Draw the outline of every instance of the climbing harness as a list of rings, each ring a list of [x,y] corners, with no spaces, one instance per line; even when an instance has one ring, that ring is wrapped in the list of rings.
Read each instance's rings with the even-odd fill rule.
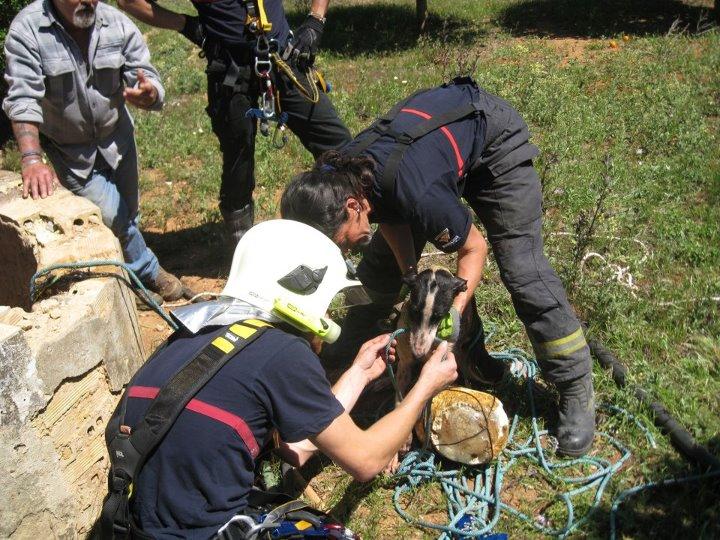
[[[280,93],[273,80],[273,68],[286,75],[304,98],[314,104],[319,101],[319,86],[327,94],[330,90],[320,72],[309,66],[304,74],[308,84],[307,88],[300,81],[286,61],[292,53],[292,31],[285,49],[281,55],[279,41],[267,38],[272,29],[272,23],[267,19],[263,0],[243,0],[248,14],[245,27],[255,38],[253,69],[260,83],[260,107],[248,109],[246,117],[258,121],[260,134],[270,137],[270,123],[276,124],[271,141],[274,148],[282,149],[288,141],[287,132],[288,113],[282,111],[280,101]],[[231,66],[231,70],[237,72],[237,66]]]
[[[101,515],[102,538],[126,538],[142,532],[132,523],[129,506],[133,485],[147,459],[162,440],[185,408],[203,414],[207,414],[208,405],[193,398],[221,368],[244,348],[261,336],[270,325],[261,320],[248,320],[229,325],[209,343],[161,388],[155,388],[135,385],[131,382],[108,423],[105,433],[110,462],[109,481],[109,495],[104,504]],[[128,398],[153,399],[143,419],[132,428],[124,424]],[[235,417],[232,426],[244,442],[253,460],[257,457],[260,449],[249,427],[241,418]],[[218,421],[227,422],[221,416],[210,416]],[[148,363],[164,348],[160,347],[148,361]]]
[[[423,111],[406,106],[415,98],[432,89],[423,89],[414,93],[394,106],[390,111],[380,117],[367,129],[356,138],[357,143],[342,152],[351,157],[361,154],[379,139],[384,136],[390,137],[396,143],[385,163],[383,175],[379,182],[380,186],[384,193],[393,194],[397,175],[404,153],[413,142],[438,129],[442,131],[453,149],[456,157],[458,170],[458,178],[462,179],[465,175],[465,164],[460,156],[457,143],[451,131],[445,127],[464,118],[481,115],[483,111],[481,104],[475,101],[463,104],[455,108],[433,116]],[[391,124],[400,113],[412,114],[420,117],[424,120],[400,133],[391,128]],[[452,80],[449,84],[476,84],[469,77],[461,77]]]

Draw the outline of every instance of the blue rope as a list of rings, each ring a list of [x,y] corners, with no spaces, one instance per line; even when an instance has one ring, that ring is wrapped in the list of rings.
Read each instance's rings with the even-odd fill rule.
[[[584,524],[598,508],[607,485],[631,455],[630,450],[612,435],[600,432],[595,433],[616,450],[619,456],[615,461],[596,456],[557,461],[549,459],[543,446],[543,440],[549,438],[548,430],[539,430],[533,392],[536,377],[539,371],[537,361],[520,349],[512,348],[502,352],[491,353],[493,357],[508,363],[510,376],[519,379],[524,378],[531,415],[531,435],[519,442],[516,436],[520,416],[515,415],[512,422],[507,445],[495,463],[479,468],[468,467],[457,470],[442,471],[435,462],[435,454],[426,449],[409,452],[401,463],[396,476],[400,480],[393,493],[393,503],[398,514],[411,524],[440,532],[440,540],[486,537],[496,526],[503,512],[520,519],[542,533],[563,538]],[[565,505],[567,516],[563,527],[553,528],[503,501],[501,495],[505,475],[521,460],[526,460],[540,467],[552,483],[570,486],[565,491],[561,491],[556,495]],[[429,522],[409,514],[401,507],[401,498],[424,483],[439,482],[446,499],[449,522],[445,525]],[[697,481],[720,476],[720,470],[709,473],[652,482],[624,490],[613,501],[610,514],[610,540],[615,540],[617,514],[620,504],[629,497],[648,489]],[[624,409],[610,404],[600,404],[597,408],[626,417],[644,433],[649,445],[653,448],[657,447],[653,434],[638,418]],[[573,501],[576,496],[592,492],[592,505],[581,515],[577,517]],[[563,470],[577,468],[588,473],[575,476],[563,474]],[[399,395],[392,367],[388,363],[388,371],[396,391]],[[486,335],[486,342],[494,335],[495,329],[492,325]],[[400,329],[391,335],[391,341],[406,330]],[[474,482],[471,489],[467,475],[472,475]]]
[[[518,440],[517,431],[520,416],[515,415],[512,422],[507,446],[496,463],[481,468],[441,471],[436,467],[434,453],[426,451],[408,452],[396,475],[402,479],[394,491],[393,501],[396,511],[407,521],[421,527],[441,531],[440,539],[463,538],[479,538],[492,531],[503,512],[513,515],[545,534],[562,538],[584,524],[599,506],[603,494],[610,480],[630,456],[630,452],[620,441],[605,433],[596,433],[616,449],[620,457],[614,461],[597,456],[557,461],[550,460],[543,446],[543,440],[548,438],[548,431],[539,429],[533,394],[534,379],[538,372],[537,362],[518,348],[499,353],[491,353],[494,357],[510,363],[511,371],[526,378],[527,395],[531,413],[532,434],[524,440]],[[565,524],[558,528],[552,528],[503,501],[500,495],[507,472],[521,460],[526,460],[539,466],[554,484],[568,484],[571,488],[557,494],[565,506],[567,515]],[[449,523],[444,526],[413,517],[401,507],[401,497],[424,482],[440,482],[448,504]],[[591,506],[582,516],[576,517],[573,499],[586,492],[593,493]],[[588,469],[588,474],[570,475],[563,472],[570,468]],[[467,475],[471,470],[474,477],[474,487],[470,490]],[[619,407],[615,412],[626,414]]]
[[[162,307],[155,302],[146,288],[126,263],[113,260],[91,260],[91,261],[57,264],[51,265],[35,273],[30,280],[30,302],[34,302],[39,291],[35,282],[40,278],[58,269],[79,269],[103,266],[115,266],[120,267],[125,270],[136,288],[143,292],[143,298],[152,308],[156,312],[160,315],[171,328],[177,330],[178,326],[162,308]]]

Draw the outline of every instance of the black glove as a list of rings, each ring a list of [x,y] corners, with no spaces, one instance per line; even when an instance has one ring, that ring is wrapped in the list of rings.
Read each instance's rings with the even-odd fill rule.
[[[190,41],[199,47],[202,47],[205,37],[203,28],[200,22],[199,17],[195,16],[185,15],[185,23],[183,27],[179,32]]]
[[[319,46],[324,28],[324,24],[321,20],[309,14],[304,22],[294,33],[292,57],[300,69],[305,69],[313,65]]]

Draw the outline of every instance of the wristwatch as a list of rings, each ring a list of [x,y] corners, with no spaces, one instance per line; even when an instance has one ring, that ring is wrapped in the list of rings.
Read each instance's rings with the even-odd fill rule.
[[[313,11],[310,11],[307,15],[317,19],[318,20],[323,24],[325,24],[326,20],[326,17],[324,17],[317,13]]]

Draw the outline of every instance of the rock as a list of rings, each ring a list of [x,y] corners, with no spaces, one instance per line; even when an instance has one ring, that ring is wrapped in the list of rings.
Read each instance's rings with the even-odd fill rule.
[[[69,285],[56,282],[35,305],[30,305],[30,279],[35,272],[51,264],[96,259],[123,260],[117,240],[101,222],[99,210],[86,200],[61,189],[44,200],[21,199],[16,175],[0,171],[0,286],[0,334],[0,469],[5,472],[0,489],[0,538],[75,538],[88,536],[97,517],[106,492],[107,458],[102,434],[122,389],[144,358],[133,294],[120,280],[111,277],[97,278],[87,275]]]
[[[497,457],[506,445],[509,433],[509,420],[499,399],[490,394],[463,387],[450,387],[436,395],[431,402],[430,419],[430,439],[435,449],[446,458],[470,465],[478,465],[490,462]],[[425,427],[421,419],[415,428],[421,441],[425,439]]]

